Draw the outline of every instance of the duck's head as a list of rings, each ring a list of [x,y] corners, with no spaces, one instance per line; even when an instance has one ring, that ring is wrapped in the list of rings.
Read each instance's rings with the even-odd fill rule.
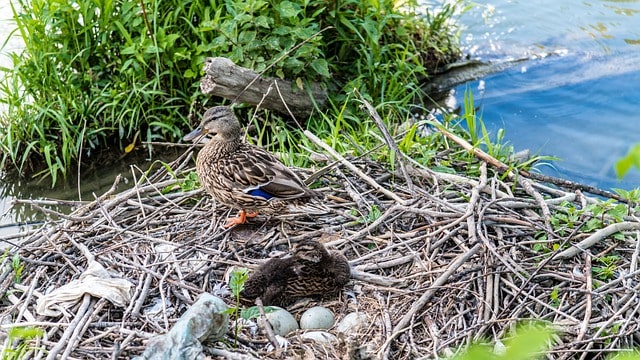
[[[324,258],[327,253],[327,251],[324,246],[320,243],[314,240],[307,239],[302,241],[295,246],[294,251],[294,255],[299,258],[303,260],[315,263],[319,262]]]
[[[190,133],[184,136],[184,141],[190,141],[195,140],[204,135],[208,135],[213,141],[237,141],[242,135],[242,130],[239,122],[236,116],[228,106],[216,106],[207,110],[204,114],[200,125]]]

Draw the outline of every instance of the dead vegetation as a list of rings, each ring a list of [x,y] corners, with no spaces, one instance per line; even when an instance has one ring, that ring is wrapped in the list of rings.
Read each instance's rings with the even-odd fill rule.
[[[445,357],[473,341],[502,339],[521,319],[547,320],[559,331],[547,358],[604,358],[614,350],[637,346],[640,342],[638,263],[640,221],[631,215],[615,225],[604,215],[605,229],[624,231],[615,240],[611,232],[581,233],[580,227],[594,217],[588,212],[580,213],[571,226],[560,228],[554,219],[567,211],[567,203],[581,209],[596,201],[577,191],[566,191],[517,176],[506,179],[483,162],[479,179],[436,173],[408,161],[396,175],[370,159],[341,159],[315,180],[326,196],[322,211],[297,211],[270,218],[260,216],[246,225],[223,231],[222,226],[230,210],[217,206],[200,190],[183,190],[192,167],[193,152],[189,151],[170,165],[171,173],[163,166],[147,176],[139,172],[135,186],[118,193],[116,180],[113,189],[69,214],[51,213],[53,220],[24,239],[23,245],[15,250],[25,267],[18,283],[9,256],[4,257],[0,282],[3,295],[2,329],[30,325],[45,329],[45,335],[33,344],[32,358],[100,359],[133,357],[143,352],[147,338],[166,332],[202,292],[220,294],[230,306],[235,302],[224,290],[225,273],[232,265],[253,268],[275,250],[286,251],[300,239],[315,238],[347,255],[354,272],[352,281],[338,299],[298,303],[290,309],[294,315],[318,302],[333,309],[338,320],[349,312],[365,312],[371,321],[357,333],[339,336],[338,343],[321,345],[292,335],[286,348],[273,351],[263,332],[241,331],[238,348],[234,348],[231,333],[227,341],[207,345],[212,358],[239,358],[411,359]],[[92,257],[112,274],[132,284],[133,297],[121,306],[88,294],[60,316],[36,315],[36,302],[42,295],[79,278]],[[610,255],[619,257],[610,277],[592,277],[597,259]],[[570,245],[586,239],[581,250]],[[35,199],[30,204],[42,208]]]

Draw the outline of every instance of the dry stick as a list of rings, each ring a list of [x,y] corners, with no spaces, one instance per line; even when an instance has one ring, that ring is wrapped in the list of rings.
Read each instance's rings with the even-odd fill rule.
[[[99,313],[107,302],[108,301],[104,299],[100,299],[97,304],[93,300],[90,311],[85,312],[85,313],[78,325],[74,330],[68,341],[64,352],[61,357],[63,359],[67,359],[73,350],[76,348],[80,341],[80,337],[85,333],[91,321],[93,313]]]
[[[80,148],[78,152],[77,174],[77,182],[78,200],[82,202],[81,183],[81,169],[82,159],[83,147],[84,141],[80,141]],[[87,121],[85,117],[83,127],[80,137],[80,139],[85,139],[85,133],[87,125]]]
[[[609,198],[626,203],[629,200],[623,199],[620,195],[607,191],[598,188],[590,185],[582,184],[568,180],[554,177],[546,175],[535,173],[527,173],[526,177],[527,176],[535,180],[554,184],[565,188],[587,192],[592,194]]]
[[[211,355],[223,357],[224,359],[231,360],[261,360],[251,355],[238,353],[239,352],[234,352],[216,348],[208,348],[207,351],[212,354]]]
[[[597,231],[577,244],[572,245],[571,247],[559,253],[556,257],[558,259],[566,259],[574,256],[594,245],[600,241],[615,233],[625,231],[636,231],[640,230],[640,222],[625,222],[621,223],[615,223]]]
[[[403,265],[409,262],[415,261],[418,257],[416,254],[412,253],[407,255],[392,259],[378,262],[368,263],[362,265],[356,266],[356,269],[362,271],[373,270],[377,270],[389,268],[398,266]],[[407,241],[407,245],[414,242],[411,241]],[[386,248],[382,250],[387,250]]]
[[[56,359],[58,354],[66,345],[69,339],[81,322],[88,310],[90,306],[91,302],[91,295],[85,294],[83,298],[83,301],[76,314],[74,319],[69,324],[69,325],[60,338],[57,343],[50,351],[46,359],[47,360],[52,360]]]
[[[543,301],[528,293],[522,291],[522,287],[519,287],[515,284],[507,279],[503,278],[502,281],[503,283],[513,290],[512,296],[515,299],[518,294],[522,295],[526,298],[533,301],[543,307],[558,315],[562,316],[571,321],[571,325],[575,324],[580,323],[580,320],[565,312],[561,310],[556,308],[545,301]],[[509,304],[510,305],[514,300],[512,300]]]
[[[405,156],[399,149],[396,143],[383,122],[380,116],[376,111],[374,107],[363,97],[357,89],[353,89],[359,97],[368,113],[370,118],[373,119],[376,124],[382,133],[384,137],[386,143],[388,147],[394,151],[404,177],[407,185],[410,191],[414,191],[413,190],[414,185],[406,169],[404,161]]]
[[[352,269],[351,272],[351,278],[362,281],[377,285],[388,287],[397,287],[404,284],[403,280],[387,277],[381,276],[376,274],[368,273],[363,271]]]
[[[638,316],[636,315],[640,309],[640,303],[637,303],[637,304],[633,310],[634,311],[626,312],[624,319],[638,319]],[[627,327],[628,327],[633,324],[632,323],[631,321],[624,321],[621,327],[620,328],[619,333],[626,333],[627,331]],[[636,330],[637,328],[637,323],[632,325],[636,325]]]
[[[393,334],[389,337],[378,353],[382,353],[386,347],[390,345],[391,341],[405,331],[413,316],[424,307],[440,287],[444,285],[452,274],[461,266],[479,251],[482,247],[482,243],[476,243],[474,246],[464,253],[458,256],[438,278],[431,284],[429,288],[418,300],[414,302],[412,306],[396,325],[393,330]]]
[[[437,173],[426,167],[410,157],[404,157],[411,163],[412,167],[409,171],[417,172],[421,176],[426,177],[430,177],[440,181],[446,181],[450,183],[456,183],[467,184],[470,186],[477,186],[477,181],[457,174]],[[496,195],[500,198],[512,198],[513,196],[501,190],[497,190]],[[488,192],[485,187],[482,192]]]
[[[41,275],[46,271],[45,268],[40,267],[36,272],[33,279],[29,279],[30,285],[26,294],[23,300],[23,305],[19,312],[17,317],[11,321],[19,323],[23,316],[29,321],[35,321],[35,316],[28,310],[28,306],[31,302],[31,298],[35,290],[38,285],[38,281]]]
[[[151,284],[154,277],[152,273],[147,273],[144,282],[142,289],[139,294],[139,295],[131,312],[131,316],[135,319],[140,318],[141,309],[148,296]],[[157,271],[157,265],[154,265],[152,271]],[[145,261],[145,268],[147,264],[148,257]]]
[[[260,316],[260,322],[259,322],[262,326],[265,332],[267,337],[273,346],[278,356],[280,351],[280,346],[278,341],[273,331],[273,329],[269,321],[266,316],[263,305],[262,301],[259,297],[255,299],[255,303],[259,310]]]
[[[138,188],[139,181],[136,176],[135,172],[133,171],[133,167],[131,167],[131,173],[134,179],[134,184],[135,184],[134,188],[137,190]],[[140,211],[143,219],[146,219],[146,214],[143,206],[140,206]],[[136,192],[136,197],[139,203],[142,204],[142,200],[139,192],[137,191]]]
[[[386,196],[401,205],[405,205],[405,201],[399,197],[394,193],[386,189],[379,184],[372,178],[364,173],[354,165],[350,162],[345,159],[342,155],[338,154],[335,150],[315,136],[314,134],[307,130],[305,130],[304,133],[309,139],[317,145],[321,147],[326,151],[334,158],[340,161],[344,165],[370,185],[376,190],[382,192]]]
[[[592,348],[595,343],[595,339],[604,331],[609,330],[611,323],[617,319],[621,319],[623,313],[625,313],[631,305],[635,304],[637,305],[637,296],[630,296],[630,299],[617,311],[613,314],[611,314],[605,322],[601,324],[599,324],[598,329],[589,342],[586,349],[587,351]],[[640,289],[640,283],[634,287],[633,291],[636,292]]]
[[[589,323],[591,319],[592,311],[592,277],[591,258],[591,254],[585,253],[585,264],[584,271],[586,279],[585,280],[586,296],[585,315],[581,326],[578,334],[575,340],[576,342],[580,342],[584,337],[588,329]],[[589,352],[585,352],[581,355],[580,360],[584,360],[588,353]]]
[[[515,179],[517,174],[510,170],[508,166],[493,157],[482,150],[469,144],[467,141],[461,138],[441,127],[437,128],[443,135],[457,143],[465,149],[471,152],[478,158],[487,162],[498,169],[507,172],[508,177]],[[520,177],[519,180],[526,192],[536,199],[542,211],[547,227],[551,229],[549,222],[551,215],[549,208],[540,194],[535,191],[528,180]],[[523,176],[531,176],[528,172],[520,169],[519,173]]]
[[[389,314],[390,312],[388,308],[387,303],[380,293],[381,292],[376,292],[374,295],[380,305],[381,310],[381,315],[383,322],[384,336],[389,336],[389,332],[391,332],[392,328],[392,324],[391,319]],[[387,347],[382,357],[382,360],[386,360],[389,359],[389,355],[391,348]]]
[[[158,287],[160,293],[162,308],[162,312],[164,323],[164,329],[165,331],[169,331],[170,327],[167,312],[167,301],[164,289],[163,288],[166,280],[169,275],[170,270],[168,266],[167,268],[161,279],[159,280]]]
[[[392,216],[398,210],[396,204],[386,210],[380,217],[353,235],[349,236],[349,240],[353,241],[357,240],[366,235],[371,233],[375,229],[383,223],[387,223],[388,218]]]
[[[136,332],[132,332],[127,335],[127,337],[119,344],[116,342],[114,346],[115,349],[111,355],[111,360],[116,360],[121,358],[120,355],[125,347],[136,337],[140,335]]]

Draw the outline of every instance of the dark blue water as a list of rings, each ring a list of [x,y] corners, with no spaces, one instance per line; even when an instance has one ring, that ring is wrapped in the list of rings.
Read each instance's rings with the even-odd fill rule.
[[[472,90],[486,126],[494,135],[500,127],[506,130],[506,139],[518,150],[526,148],[543,155],[550,155],[562,159],[537,168],[540,172],[600,187],[604,189],[640,187],[640,171],[633,169],[621,180],[617,179],[613,166],[618,159],[624,156],[634,143],[640,143],[640,25],[640,1],[565,1],[560,4],[550,1],[501,1],[493,2],[493,8],[482,5],[463,15],[460,20],[466,28],[463,32],[463,47],[472,57],[484,60],[492,60],[527,57],[536,54],[549,54],[540,58],[524,62],[510,69],[458,87],[454,95],[458,103],[462,104],[464,90]]]

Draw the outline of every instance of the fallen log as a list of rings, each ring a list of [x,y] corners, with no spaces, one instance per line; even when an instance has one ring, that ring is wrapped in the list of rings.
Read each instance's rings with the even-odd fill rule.
[[[262,76],[254,71],[237,65],[227,58],[219,57],[210,57],[205,60],[204,68],[205,74],[201,80],[201,90],[206,95],[219,96],[233,101],[256,105],[287,114],[291,113],[297,117],[307,118],[317,104],[319,108],[323,107],[327,99],[327,93],[319,83],[310,83],[305,90],[301,90],[292,81]]]

